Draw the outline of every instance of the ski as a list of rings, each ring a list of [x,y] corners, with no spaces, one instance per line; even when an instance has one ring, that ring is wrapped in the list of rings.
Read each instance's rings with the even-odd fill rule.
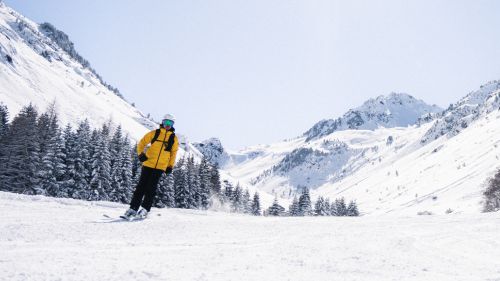
[[[147,218],[142,218],[134,216],[135,217],[128,218],[122,215],[121,215],[118,217],[113,217],[107,214],[103,214],[103,217],[110,221],[126,221],[130,222],[137,221],[141,221],[145,219]]]

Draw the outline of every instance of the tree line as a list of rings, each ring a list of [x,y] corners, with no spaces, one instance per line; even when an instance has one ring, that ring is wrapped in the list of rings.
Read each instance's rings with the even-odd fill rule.
[[[116,126],[109,122],[104,124],[99,128],[92,129],[88,120],[83,120],[74,128],[68,124],[62,129],[53,103],[46,112],[39,114],[36,108],[31,104],[22,108],[18,115],[9,123],[8,108],[0,103],[0,190],[24,194],[78,199],[92,201],[102,200],[128,204],[139,179],[142,165],[137,156],[136,144],[132,144],[120,126]],[[269,208],[262,210],[258,192],[252,195],[239,184],[235,186],[229,181],[221,181],[218,168],[203,158],[198,164],[192,156],[186,156],[178,160],[171,176],[163,174],[159,182],[154,206],[159,207],[195,209],[221,208],[234,212],[253,215],[288,216],[359,216],[356,203],[352,200],[347,206],[343,198],[333,201],[320,197],[312,205],[308,188],[304,188],[299,198],[295,197],[288,211],[275,200]]]
[[[287,212],[284,207],[279,204],[277,198],[275,198],[273,204],[268,209],[264,211],[264,215],[279,216],[359,216],[360,214],[356,202],[352,201],[348,204],[345,203],[345,199],[342,197],[330,203],[330,199],[319,196],[313,206],[310,196],[309,189],[304,186],[302,192],[299,198],[295,196]]]
[[[141,164],[137,157],[136,144],[131,144],[128,136],[124,134],[120,126],[115,127],[110,121],[97,129],[92,129],[88,120],[80,121],[75,130],[69,124],[62,129],[59,125],[59,119],[54,105],[41,115],[32,104],[22,108],[19,114],[9,123],[8,107],[0,104],[0,190],[5,191],[26,194],[79,199],[92,201],[103,200],[128,204],[140,176]],[[155,206],[196,209],[207,209],[215,204],[226,204],[232,207],[230,211],[261,215],[259,194],[255,193],[251,201],[249,192],[238,186],[233,193],[222,193],[219,169],[203,159],[198,164],[191,155],[178,160],[172,175],[163,174],[159,182]]]

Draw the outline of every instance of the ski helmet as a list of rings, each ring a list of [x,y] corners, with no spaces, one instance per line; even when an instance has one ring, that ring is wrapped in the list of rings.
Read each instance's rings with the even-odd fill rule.
[[[164,127],[172,127],[175,122],[175,116],[171,114],[166,114],[163,119],[161,125]]]
[[[166,114],[165,116],[164,114],[163,120],[170,120],[175,122],[176,120],[174,115],[172,114]]]

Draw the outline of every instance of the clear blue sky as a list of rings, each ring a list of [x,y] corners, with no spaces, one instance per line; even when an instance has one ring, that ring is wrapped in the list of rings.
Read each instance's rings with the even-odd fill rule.
[[[77,49],[108,82],[119,88],[126,98],[136,104],[138,108],[158,119],[167,111],[178,116],[177,130],[189,137],[192,142],[218,136],[225,146],[234,149],[254,144],[269,143],[297,136],[321,119],[337,117],[369,98],[392,92],[406,92],[429,103],[444,107],[456,101],[485,82],[500,78],[500,1],[438,1],[334,1],[294,0],[149,1],[55,0],[35,1],[5,0],[6,4],[38,23],[48,21],[69,35]]]

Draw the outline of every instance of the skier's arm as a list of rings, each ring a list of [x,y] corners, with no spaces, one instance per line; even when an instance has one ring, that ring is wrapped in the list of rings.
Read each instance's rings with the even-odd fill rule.
[[[142,139],[141,139],[137,145],[137,155],[139,155],[144,152],[145,147],[149,144],[154,136],[155,132],[155,130],[148,132]]]
[[[168,167],[173,168],[175,164],[176,156],[178,149],[178,139],[176,135],[174,138],[174,143],[173,143],[170,155],[170,159],[169,162]]]

